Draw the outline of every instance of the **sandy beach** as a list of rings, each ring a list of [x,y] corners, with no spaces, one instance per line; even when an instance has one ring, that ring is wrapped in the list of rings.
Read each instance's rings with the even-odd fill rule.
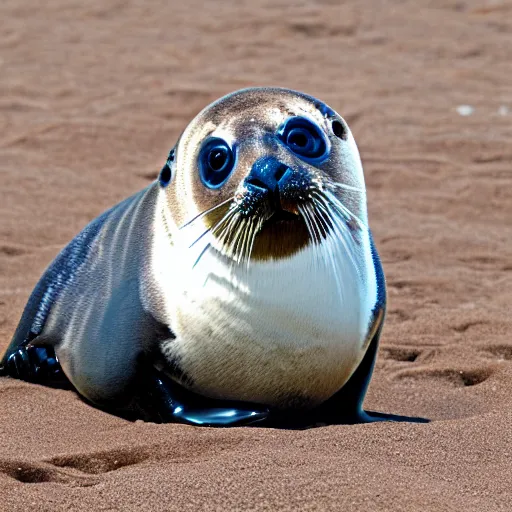
[[[258,428],[213,429],[126,421],[90,407],[69,391],[52,389],[5,378],[0,379],[0,511],[47,511],[296,510],[496,512],[512,508],[512,1],[482,0],[236,1],[143,1],[3,0],[0,6],[0,353],[7,347],[32,288],[59,250],[94,217],[155,179],[169,151],[188,122],[212,100],[244,86],[275,85],[304,91],[325,101],[348,121],[360,150],[365,171],[370,225],[383,262],[388,285],[388,314],[374,374],[365,405],[369,410],[431,419],[429,424],[391,423],[329,426],[299,431]]]

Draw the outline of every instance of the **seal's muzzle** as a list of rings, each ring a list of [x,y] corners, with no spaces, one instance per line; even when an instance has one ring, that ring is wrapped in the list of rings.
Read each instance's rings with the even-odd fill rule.
[[[241,213],[245,216],[253,215],[259,211],[259,207],[265,204],[267,211],[272,215],[286,217],[290,214],[296,217],[298,213],[297,203],[306,200],[306,193],[309,188],[311,179],[308,173],[301,170],[295,170],[279,161],[276,157],[271,156],[261,158],[254,163],[250,172],[243,182],[244,191],[239,202]]]

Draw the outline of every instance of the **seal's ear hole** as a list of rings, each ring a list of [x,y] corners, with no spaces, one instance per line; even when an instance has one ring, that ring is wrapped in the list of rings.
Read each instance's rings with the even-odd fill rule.
[[[336,136],[341,139],[346,139],[347,133],[347,132],[344,126],[340,121],[334,120],[332,123],[332,130],[335,136]]]
[[[160,172],[159,179],[160,183],[162,187],[166,187],[169,183],[171,180],[171,171],[167,163],[166,163]]]

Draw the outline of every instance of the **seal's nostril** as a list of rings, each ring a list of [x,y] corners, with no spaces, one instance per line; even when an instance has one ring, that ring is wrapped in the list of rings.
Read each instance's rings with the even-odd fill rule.
[[[287,172],[288,168],[286,165],[280,165],[276,171],[275,174],[275,179],[278,183],[286,172]]]
[[[269,190],[269,186],[261,180],[257,178],[253,177],[249,176],[251,177],[246,178],[245,183],[248,184],[253,185],[260,188],[265,190]]]

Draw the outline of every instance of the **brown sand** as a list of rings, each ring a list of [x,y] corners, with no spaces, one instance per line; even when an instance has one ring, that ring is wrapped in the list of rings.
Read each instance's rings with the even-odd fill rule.
[[[8,511],[201,510],[491,511],[512,510],[512,221],[512,1],[410,0],[307,1],[143,1],[2,0],[0,14],[0,350],[8,343],[33,285],[60,248],[91,219],[154,178],[179,133],[199,109],[226,92],[248,85],[279,85],[303,90],[324,100],[346,117],[360,146],[368,185],[370,219],[389,283],[389,313],[375,373],[366,403],[369,409],[431,418],[432,424],[380,424],[326,427],[303,431],[244,428],[218,430],[128,422],[86,406],[72,393],[5,379],[0,380],[0,509]],[[458,114],[460,104],[475,107],[469,117]]]

